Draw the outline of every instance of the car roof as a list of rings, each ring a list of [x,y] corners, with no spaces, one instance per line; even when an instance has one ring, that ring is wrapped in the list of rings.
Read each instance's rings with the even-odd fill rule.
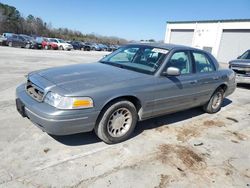
[[[193,50],[198,50],[195,48],[189,47],[187,46],[174,44],[166,43],[130,43],[132,44],[128,44],[125,46],[132,45],[143,46],[147,46],[152,47],[165,49],[170,50],[177,48]]]

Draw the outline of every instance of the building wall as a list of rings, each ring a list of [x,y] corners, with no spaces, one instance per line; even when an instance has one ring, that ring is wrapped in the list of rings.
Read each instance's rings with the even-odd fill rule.
[[[166,28],[165,43],[169,43],[170,42],[171,34],[171,30],[174,29],[174,30],[179,29],[194,29],[194,33],[192,41],[193,42],[189,45],[196,48],[202,49],[205,47],[211,47],[212,49],[211,53],[216,57],[218,57],[218,53],[220,48],[220,44],[223,31],[223,29],[250,29],[250,21],[248,22],[219,22],[209,23],[194,23],[196,22],[188,23],[171,23],[167,24]],[[243,49],[239,50],[237,56],[241,55]],[[250,43],[249,45],[249,50],[250,48]]]

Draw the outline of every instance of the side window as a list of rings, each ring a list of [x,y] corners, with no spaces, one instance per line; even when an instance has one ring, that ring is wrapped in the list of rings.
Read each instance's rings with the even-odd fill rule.
[[[189,58],[188,53],[189,52],[182,51],[174,53],[167,64],[167,67],[175,67],[179,69],[182,75],[183,74],[187,74],[192,73],[192,65]]]
[[[193,52],[194,60],[195,60],[196,72],[200,73],[203,72],[210,72],[215,71],[215,68],[212,62],[210,62],[208,58],[207,59],[206,55],[198,52]]]

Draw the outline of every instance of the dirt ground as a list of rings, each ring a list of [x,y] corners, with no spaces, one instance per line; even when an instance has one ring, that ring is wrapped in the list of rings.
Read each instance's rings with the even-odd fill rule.
[[[103,52],[63,51],[30,50],[4,47],[0,47],[0,160],[0,187],[14,187],[18,188],[27,187],[116,187],[126,188],[131,187],[160,187],[250,187],[250,86],[240,85],[232,95],[225,99],[223,107],[219,113],[213,115],[204,113],[200,108],[193,109],[145,121],[139,123],[131,139],[120,144],[108,145],[100,141],[93,132],[59,137],[53,137],[43,132],[35,126],[27,119],[22,118],[15,109],[15,89],[17,85],[25,81],[24,75],[31,71],[44,68],[69,64],[95,62],[107,53]]]

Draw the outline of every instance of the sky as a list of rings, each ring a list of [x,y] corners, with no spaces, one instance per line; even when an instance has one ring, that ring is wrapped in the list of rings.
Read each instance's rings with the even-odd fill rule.
[[[131,40],[152,39],[159,40],[163,40],[165,34],[167,21],[207,20],[220,19],[250,19],[250,0],[66,0],[0,0],[1,3],[7,4],[16,7],[25,17],[31,14],[37,17],[41,17],[46,23],[51,23],[54,28],[63,27],[67,27],[67,28],[80,31],[85,34],[92,33],[108,36],[115,36]]]

